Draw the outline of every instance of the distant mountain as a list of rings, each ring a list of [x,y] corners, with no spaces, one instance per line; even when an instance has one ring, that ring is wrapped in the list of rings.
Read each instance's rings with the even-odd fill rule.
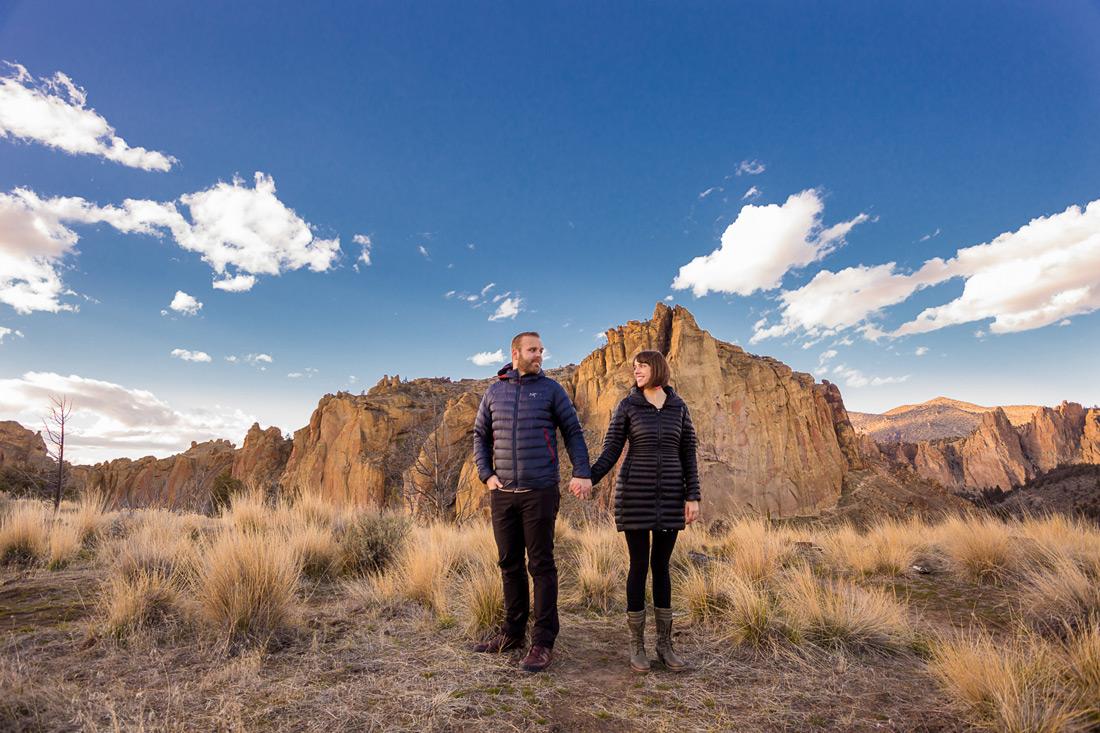
[[[881,414],[849,412],[849,417],[856,430],[869,436],[877,442],[901,441],[910,442],[962,437],[967,436],[979,426],[982,414],[997,408],[987,407],[943,397],[938,397],[925,403],[899,406]],[[1013,427],[1019,427],[1029,422],[1039,406],[1025,405],[1001,406]]]

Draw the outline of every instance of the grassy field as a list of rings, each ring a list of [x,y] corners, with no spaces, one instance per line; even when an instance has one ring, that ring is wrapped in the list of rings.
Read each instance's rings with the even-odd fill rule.
[[[768,730],[1100,730],[1100,530],[1059,516],[1007,523],[976,515],[934,522],[884,520],[866,529],[774,526],[752,518],[682,533],[673,558],[677,649],[692,664],[687,671],[635,675],[628,666],[624,598],[626,545],[611,526],[558,521],[561,629],[551,668],[535,676],[517,670],[521,652],[476,656],[468,647],[500,621],[501,592],[491,531],[486,524],[417,526],[398,516],[336,508],[308,496],[273,506],[245,494],[218,518],[158,511],[108,511],[93,498],[63,506],[57,517],[46,504],[0,498],[0,730],[182,731],[445,730],[625,731]]]

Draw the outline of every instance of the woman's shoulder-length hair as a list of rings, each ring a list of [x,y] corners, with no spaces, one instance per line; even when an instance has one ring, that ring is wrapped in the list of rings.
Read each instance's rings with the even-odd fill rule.
[[[652,388],[668,386],[671,375],[668,363],[664,356],[660,351],[652,350],[644,350],[635,355],[632,361],[632,364],[636,362],[646,364],[651,367],[651,373],[649,383],[643,385],[643,388]]]

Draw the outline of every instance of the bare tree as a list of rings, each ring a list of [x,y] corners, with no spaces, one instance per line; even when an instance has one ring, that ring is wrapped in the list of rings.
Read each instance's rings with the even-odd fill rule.
[[[54,509],[58,511],[65,484],[65,475],[64,452],[67,423],[72,410],[72,402],[65,395],[52,395],[51,399],[52,405],[49,417],[43,419],[48,441],[52,448],[49,452],[50,456],[57,461],[57,469],[53,484],[54,490]]]
[[[404,500],[411,510],[420,517],[449,522],[463,521],[468,514],[460,487],[460,479],[463,466],[472,449],[472,426],[458,425],[447,419],[445,399],[433,399],[429,409],[440,417],[436,420],[427,420],[413,429],[404,444],[412,456],[404,481]]]

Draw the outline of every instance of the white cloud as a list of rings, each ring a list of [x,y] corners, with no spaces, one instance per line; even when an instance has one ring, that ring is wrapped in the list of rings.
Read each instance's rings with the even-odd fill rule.
[[[505,359],[501,348],[494,352],[481,352],[466,358],[478,366],[487,366],[504,363]]]
[[[859,370],[840,365],[834,369],[834,374],[844,378],[846,386],[855,388],[862,387],[869,385],[874,386],[881,386],[885,384],[896,383],[901,383],[907,381],[911,375],[907,375],[900,377],[876,377],[870,378],[866,376]]]
[[[664,298],[665,303],[666,302],[673,302],[675,296],[669,295]]]
[[[192,296],[182,291],[177,291],[169,307],[170,309],[187,316],[194,316],[202,309],[203,303],[199,302]]]
[[[239,358],[235,355],[225,356],[224,358],[227,362],[234,363],[238,362]]]
[[[339,239],[315,239],[311,226],[276,198],[272,178],[256,172],[254,189],[246,187],[239,179],[179,198],[179,203],[189,208],[191,222],[182,215],[175,204],[126,199],[121,206],[98,206],[78,197],[43,199],[30,190],[18,188],[0,196],[0,302],[9,304],[18,312],[74,310],[75,306],[62,301],[63,296],[74,295],[61,282],[66,258],[74,253],[79,236],[67,225],[106,223],[124,233],[171,235],[180,247],[200,254],[220,278],[212,284],[217,289],[237,292],[251,289],[258,275],[274,275],[304,267],[318,273],[331,269],[339,255]]]
[[[426,248],[421,244],[418,248],[420,254],[430,261],[431,259],[429,254]]]
[[[922,347],[917,348],[914,352],[916,356],[922,356],[929,352],[929,347]]]
[[[210,362],[211,358],[207,353],[200,351],[193,351],[177,348],[172,351],[170,355],[174,357],[179,358],[185,361],[198,362]]]
[[[705,198],[712,193],[716,191],[720,192],[724,189],[717,187],[712,187],[699,194],[698,199],[701,200]]]
[[[753,199],[757,198],[761,195],[761,191],[755,186],[753,186],[742,196],[742,200]]]
[[[483,299],[489,291],[496,286],[496,283],[490,283],[484,287],[480,292],[480,295]]]
[[[848,268],[837,273],[821,270],[806,287],[782,293],[781,323],[756,329],[752,341],[802,332],[808,337],[853,327],[869,340],[931,332],[948,326],[992,319],[988,333],[1017,332],[1059,323],[1071,317],[1100,310],[1100,199],[1084,207],[1072,206],[1058,214],[1034,219],[1017,231],[1002,234],[990,242],[962,249],[951,259],[932,258],[911,274],[898,272],[896,263]],[[957,278],[965,280],[962,295],[947,303],[925,309],[915,318],[891,332],[867,321],[885,308],[904,302],[918,290]],[[981,338],[988,334],[980,328],[975,335]]]
[[[820,223],[824,205],[816,190],[807,190],[790,197],[781,207],[773,204],[764,206],[744,205],[736,219],[722,235],[720,247],[710,254],[698,257],[682,267],[671,287],[676,290],[691,288],[696,297],[705,296],[710,290],[746,296],[760,290],[771,290],[779,287],[782,277],[791,270],[803,267],[823,257],[840,245],[851,228],[867,219],[866,213],[826,229]]]
[[[499,305],[496,311],[487,319],[490,321],[496,321],[506,319],[514,319],[517,314],[523,310],[523,300],[519,298],[505,298]]]
[[[596,334],[595,333],[594,339],[597,340],[601,340],[605,341],[607,340],[607,336],[605,332],[601,332]]]
[[[245,292],[251,290],[257,279],[251,275],[237,275],[230,277],[225,277],[220,280],[216,280],[212,282],[212,288],[230,292]]]
[[[746,175],[759,175],[765,171],[765,165],[757,160],[743,160],[740,164],[736,174],[737,176]]]
[[[352,240],[361,246],[361,254],[357,261],[369,266],[371,265],[370,253],[372,244],[371,237],[370,235],[355,235]]]
[[[268,364],[273,363],[273,358],[269,355],[265,353],[261,353],[259,354],[248,354],[245,358],[246,361],[254,365],[258,365],[261,363],[266,363]]]
[[[36,79],[21,65],[4,62],[9,68],[8,75],[0,79],[0,136],[35,142],[69,153],[94,155],[131,167],[145,170],[168,171],[177,161],[173,156],[139,147],[130,147],[106,120],[92,109],[86,108],[86,93],[64,73],[58,71],[52,79]]]
[[[66,456],[77,462],[93,462],[122,457],[136,458],[150,454],[164,456],[185,450],[192,440],[203,441],[219,438],[242,439],[257,418],[239,411],[208,410],[176,411],[149,391],[127,388],[118,384],[71,375],[67,377],[48,372],[27,372],[19,379],[0,379],[0,413],[8,415],[30,429],[36,429],[49,406],[51,395],[64,395],[74,403],[71,424],[67,425]]]
[[[287,377],[292,378],[299,378],[303,376],[303,374],[299,372],[291,372],[293,373],[288,373]]]
[[[18,330],[13,330],[9,328],[0,326],[0,344],[4,343],[3,342],[5,337],[14,333],[15,337],[23,338],[24,336],[22,332]]]
[[[922,242],[926,241],[930,239],[939,235],[941,230],[937,228],[934,233],[922,236],[920,240]]]

